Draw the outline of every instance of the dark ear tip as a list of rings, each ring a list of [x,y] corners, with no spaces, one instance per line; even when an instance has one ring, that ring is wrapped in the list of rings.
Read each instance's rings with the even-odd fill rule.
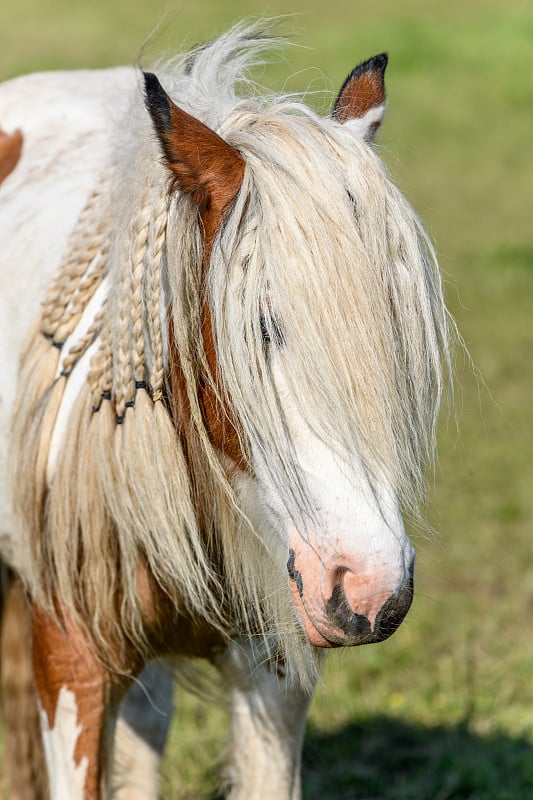
[[[372,68],[378,70],[382,73],[384,73],[386,68],[388,64],[388,54],[385,52],[375,56],[369,60],[372,64]]]
[[[159,132],[167,131],[171,128],[170,106],[168,97],[155,74],[150,72],[143,72],[144,81],[146,106],[151,116],[155,126]]]
[[[154,90],[159,82],[157,78],[154,73],[148,72],[143,72],[144,84],[145,90],[145,94],[148,96],[153,93]]]
[[[362,62],[353,69],[349,76],[349,81],[359,77],[366,72],[376,72],[380,74],[382,81],[388,62],[388,56],[386,52],[374,56]]]

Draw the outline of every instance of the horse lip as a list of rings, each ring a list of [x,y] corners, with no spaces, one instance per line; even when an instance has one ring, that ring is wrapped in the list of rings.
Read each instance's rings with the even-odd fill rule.
[[[321,631],[315,622],[305,610],[306,620],[303,622],[306,633],[312,644],[316,647],[333,649],[345,646],[345,643],[342,639],[336,640],[327,635]],[[312,642],[309,636],[309,626],[313,629],[322,642]]]
[[[327,644],[322,647],[327,648],[334,649],[346,646],[346,643],[343,641],[336,641],[330,638],[323,633],[319,631],[317,627],[312,623],[311,623],[319,635],[324,639]]]
[[[364,634],[360,632],[351,636],[344,633],[339,629],[339,636],[334,632],[335,628],[328,626],[327,622],[322,626],[309,614],[302,597],[298,595],[298,602],[295,597],[295,603],[302,626],[308,639],[313,646],[325,649],[335,649],[343,647],[354,647],[381,642],[388,638],[396,629],[400,622],[389,629],[381,630],[377,628]]]
[[[303,599],[303,592],[299,591],[300,586],[296,586],[293,580],[291,580],[291,590],[296,611],[303,629],[308,640],[311,645],[318,648],[338,648],[346,645],[346,641],[341,638],[334,638],[330,635],[325,635],[308,611]]]
[[[303,586],[300,573],[294,569],[294,559],[290,558],[288,563],[290,582],[290,588],[293,600],[295,610],[307,639],[312,646],[324,648],[329,648],[341,646],[322,634],[317,625],[312,618],[307,609],[303,597]]]
[[[325,632],[323,628],[318,626],[314,619],[305,611],[307,626],[304,621],[304,627],[309,638],[308,626],[313,628],[313,629],[323,642],[319,644],[312,642],[315,646],[324,648],[334,649],[344,647],[356,646],[380,640],[374,637],[374,633],[364,637],[351,637],[345,634],[337,635],[332,631]]]
[[[354,646],[372,641],[372,635],[364,637],[359,636],[354,640],[342,633],[339,627],[339,635],[335,635],[331,630],[331,623],[325,622],[324,626],[320,626],[310,613],[304,600],[303,580],[300,571],[295,568],[295,552],[292,548],[289,552],[289,558],[287,564],[287,569],[290,581],[290,588],[296,610],[307,638],[311,645],[322,648],[337,648],[347,646]],[[322,627],[329,629],[328,635],[322,631]]]

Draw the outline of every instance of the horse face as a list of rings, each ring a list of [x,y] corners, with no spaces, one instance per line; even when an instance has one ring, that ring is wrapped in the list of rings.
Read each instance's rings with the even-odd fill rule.
[[[300,480],[313,512],[299,516],[286,510],[272,486],[260,459],[253,459],[255,507],[263,510],[262,526],[271,525],[286,544],[288,580],[295,605],[309,641],[316,646],[333,647],[381,641],[391,635],[399,625],[410,607],[413,591],[414,550],[406,534],[396,498],[386,486],[380,487],[370,482],[362,463],[354,459],[349,466],[318,436],[310,430],[291,393],[285,370],[290,368],[279,352],[273,358],[272,368],[280,405],[292,442]]]
[[[290,512],[272,485],[264,460],[251,448],[251,472],[247,475],[233,468],[240,464],[238,426],[204,390],[201,403],[209,437],[217,449],[233,463],[231,473],[241,494],[241,505],[260,531],[268,528],[284,546],[290,589],[300,620],[312,645],[330,647],[379,641],[391,635],[407,613],[412,599],[414,554],[404,529],[396,497],[389,488],[369,479],[362,459],[353,458],[347,463],[308,426],[286,378],[290,368],[289,357],[280,350],[273,352],[270,365],[281,414],[292,446],[296,476],[307,499],[305,513]],[[205,265],[209,262],[210,249],[228,208],[233,204],[243,178],[244,163],[238,151],[173,104],[153,76],[146,76],[147,104],[177,187],[198,202],[205,239]],[[339,122],[350,124],[360,138],[370,141],[382,121],[385,101],[383,74],[388,60],[384,54],[361,64],[347,78],[335,103],[333,115]],[[202,327],[211,376],[217,375],[210,319]]]

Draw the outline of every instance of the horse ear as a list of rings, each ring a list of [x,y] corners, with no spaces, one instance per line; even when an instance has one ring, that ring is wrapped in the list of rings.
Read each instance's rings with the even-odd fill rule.
[[[356,128],[364,139],[372,141],[384,117],[386,96],[385,91],[384,75],[388,60],[387,54],[383,53],[371,58],[355,67],[345,80],[339,93],[333,109],[332,116],[341,123],[350,122],[352,127]]]
[[[157,77],[152,73],[144,73],[146,106],[163,149],[166,164],[174,177],[174,182],[178,189],[191,195],[195,201],[204,210],[210,209],[221,214],[234,199],[241,185],[244,169],[244,160],[238,151],[208,127],[176,105],[163,89]]]

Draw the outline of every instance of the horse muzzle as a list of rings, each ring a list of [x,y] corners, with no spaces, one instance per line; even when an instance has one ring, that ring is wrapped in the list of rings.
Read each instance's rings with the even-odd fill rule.
[[[375,643],[385,640],[395,632],[407,614],[413,598],[414,555],[411,556],[401,579],[394,581],[395,586],[391,588],[391,581],[383,570],[372,573],[357,572],[344,563],[325,570],[317,592],[316,577],[297,562],[295,551],[291,549],[287,565],[292,596],[309,642],[316,646],[330,648]]]

